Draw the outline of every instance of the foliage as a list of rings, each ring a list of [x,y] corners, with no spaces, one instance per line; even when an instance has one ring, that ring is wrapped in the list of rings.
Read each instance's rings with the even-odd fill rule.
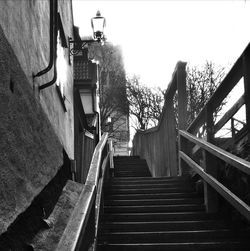
[[[145,86],[141,84],[138,76],[134,76],[127,80],[127,96],[128,98],[130,115],[135,119],[135,123],[134,127],[137,129],[141,129],[144,130],[150,128],[148,127],[156,126],[160,118],[161,113],[164,99],[163,91],[159,88],[150,88]]]
[[[218,86],[221,82],[225,74],[224,68],[216,67],[214,63],[210,62],[205,62],[204,66],[200,67],[187,67],[187,116],[187,121],[188,125],[195,119],[206,103],[215,91]],[[161,115],[164,99],[164,92],[159,88],[150,88],[141,84],[138,76],[134,76],[127,80],[127,92],[130,109],[130,115],[135,118],[135,128],[144,130],[157,125]],[[215,121],[226,101],[223,101],[221,105],[217,109],[214,114],[214,121]],[[177,106],[177,93],[174,99],[174,103],[177,121],[176,122],[178,125]]]

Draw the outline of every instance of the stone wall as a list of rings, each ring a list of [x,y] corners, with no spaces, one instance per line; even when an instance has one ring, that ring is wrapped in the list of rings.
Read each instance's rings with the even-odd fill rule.
[[[0,234],[6,231],[7,227],[14,221],[19,214],[26,210],[32,201],[55,175],[63,163],[63,147],[69,158],[74,158],[73,101],[73,86],[72,67],[68,62],[68,49],[64,49],[65,62],[67,62],[65,85],[64,87],[66,112],[63,107],[55,86],[50,87],[39,92],[37,86],[49,82],[53,77],[52,72],[34,80],[32,75],[43,69],[47,66],[49,57],[49,0],[9,0],[0,2],[0,143],[0,202]],[[66,36],[72,36],[72,16],[71,1],[59,0],[59,8]]]

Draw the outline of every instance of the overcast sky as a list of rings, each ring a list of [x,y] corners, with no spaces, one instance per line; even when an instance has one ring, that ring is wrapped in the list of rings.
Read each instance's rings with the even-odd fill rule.
[[[81,36],[87,36],[92,34],[90,20],[95,14],[98,9],[106,19],[107,25],[105,33],[109,42],[120,45],[122,49],[126,71],[128,75],[136,74],[141,76],[142,83],[151,86],[160,86],[165,89],[170,81],[177,61],[185,61],[193,65],[202,64],[208,59],[222,66],[227,66],[232,64],[240,55],[250,40],[250,1],[239,0],[235,1],[230,1],[224,0],[218,1],[191,1],[187,0],[183,1],[173,1],[167,0],[163,1],[97,1],[73,0],[74,19],[75,25],[80,27],[80,32]]]

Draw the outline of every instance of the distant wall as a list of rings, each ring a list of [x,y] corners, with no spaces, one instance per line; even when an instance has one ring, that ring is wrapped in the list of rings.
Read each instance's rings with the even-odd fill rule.
[[[72,66],[68,64],[68,49],[65,49],[66,75],[64,90],[66,111],[64,110],[55,85],[39,92],[38,85],[44,84],[53,78],[52,72],[43,77],[38,78],[33,81],[32,74],[44,69],[48,65],[49,51],[49,0],[9,0],[0,2],[0,143],[0,202],[0,234],[4,232],[17,216],[26,209],[34,198],[54,176],[63,163],[63,147],[69,158],[74,158],[73,101],[73,85]],[[59,0],[59,8],[66,36],[72,36],[72,16],[71,1]]]
[[[153,177],[168,176],[174,176],[178,175],[177,141],[177,128],[181,128],[185,127],[186,105],[186,73],[185,69],[186,63],[178,62],[171,81],[165,94],[165,101],[160,120],[157,126],[146,131],[138,130],[136,133],[133,140],[132,155],[138,155],[146,160]],[[174,110],[174,101],[173,101],[176,90],[178,93],[178,106],[179,122],[177,126]]]

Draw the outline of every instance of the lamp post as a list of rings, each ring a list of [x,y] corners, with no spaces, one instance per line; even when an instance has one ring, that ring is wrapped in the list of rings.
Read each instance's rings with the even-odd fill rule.
[[[96,142],[98,142],[100,134],[100,121],[98,109],[97,85],[98,81],[98,65],[90,60],[89,61],[88,54],[88,46],[93,43],[101,43],[102,45],[105,40],[104,30],[106,23],[105,18],[101,16],[100,12],[98,11],[95,17],[91,18],[91,24],[93,31],[93,38],[86,40],[81,39],[77,29],[73,39],[69,38],[70,53],[73,57],[74,67],[74,87],[76,95],[79,97],[78,101],[76,105],[76,110],[84,112],[81,117],[85,122],[83,123],[86,130],[91,130],[95,136]]]

